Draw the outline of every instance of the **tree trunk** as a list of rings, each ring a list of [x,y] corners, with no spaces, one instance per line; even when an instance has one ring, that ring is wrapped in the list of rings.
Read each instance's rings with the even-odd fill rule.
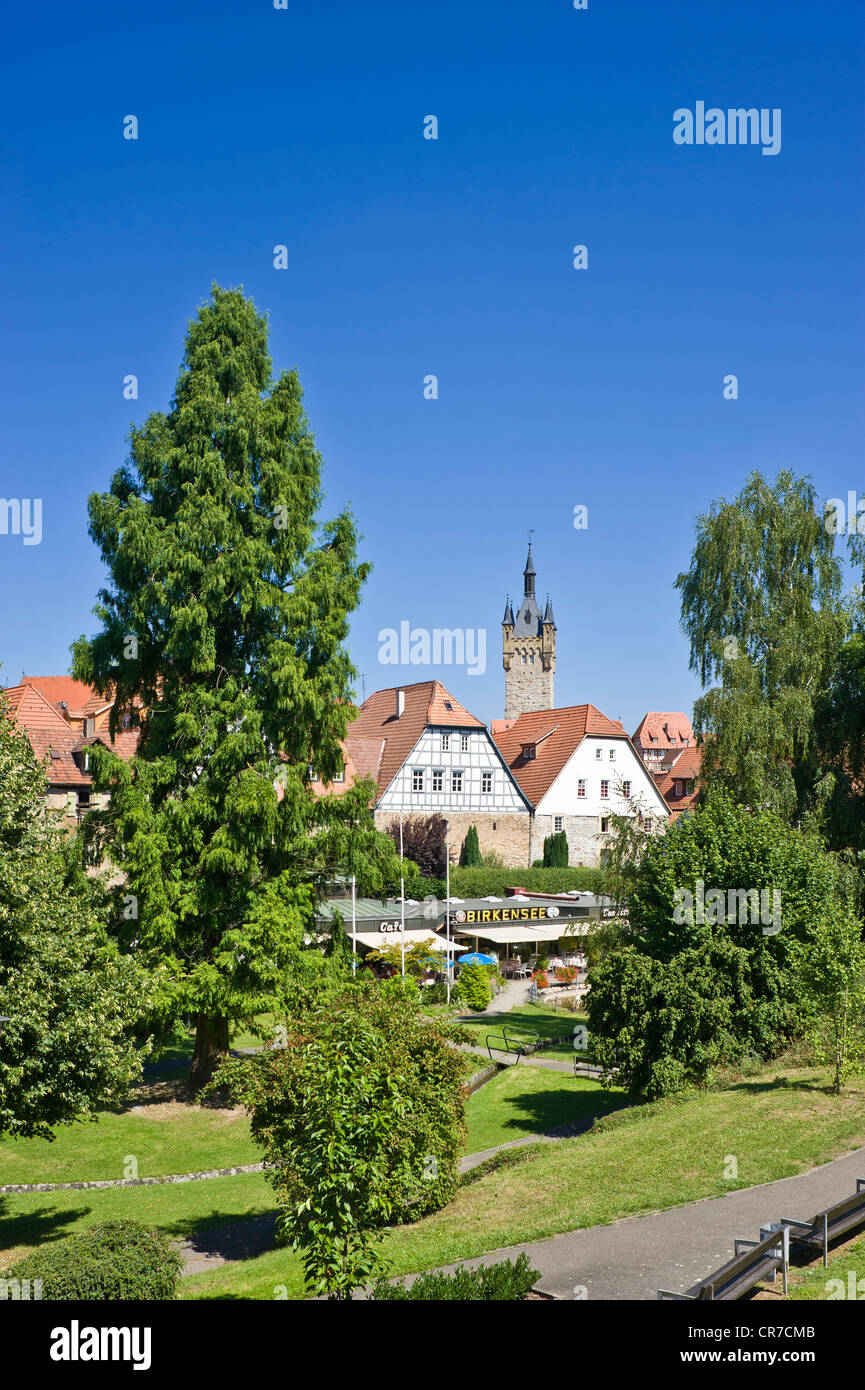
[[[194,1053],[188,1079],[195,1090],[200,1090],[211,1078],[218,1062],[229,1055],[229,1038],[228,1019],[198,1014],[196,1020],[196,1036]]]

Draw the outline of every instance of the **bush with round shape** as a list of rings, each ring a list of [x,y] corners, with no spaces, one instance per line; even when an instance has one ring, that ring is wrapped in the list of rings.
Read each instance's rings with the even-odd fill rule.
[[[95,1226],[42,1246],[20,1260],[5,1272],[5,1279],[41,1280],[43,1301],[77,1300],[86,1301],[173,1301],[176,1297],[182,1266],[180,1256],[162,1233],[133,1221],[118,1220]]]

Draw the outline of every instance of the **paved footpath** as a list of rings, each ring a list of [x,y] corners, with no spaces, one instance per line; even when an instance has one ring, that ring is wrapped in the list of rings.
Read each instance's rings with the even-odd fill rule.
[[[682,1292],[732,1257],[734,1238],[758,1240],[760,1226],[787,1217],[810,1219],[819,1211],[856,1192],[856,1178],[865,1178],[865,1147],[806,1173],[642,1217],[627,1218],[607,1226],[597,1226],[540,1241],[497,1250],[464,1262],[471,1267],[526,1253],[541,1275],[536,1289],[563,1299],[641,1300],[655,1299],[659,1288]]]

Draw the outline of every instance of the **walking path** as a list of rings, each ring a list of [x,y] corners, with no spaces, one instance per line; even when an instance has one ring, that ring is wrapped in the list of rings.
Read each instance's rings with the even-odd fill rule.
[[[541,1276],[535,1288],[561,1299],[643,1300],[656,1298],[659,1288],[681,1293],[732,1257],[734,1238],[758,1240],[760,1227],[788,1216],[808,1220],[816,1213],[856,1192],[856,1178],[865,1178],[865,1147],[809,1172],[645,1216],[627,1218],[607,1226],[595,1226],[545,1240],[500,1249],[464,1263],[472,1267],[525,1253]]]

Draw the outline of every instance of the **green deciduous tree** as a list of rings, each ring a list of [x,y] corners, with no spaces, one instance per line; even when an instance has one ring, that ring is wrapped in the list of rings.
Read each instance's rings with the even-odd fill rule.
[[[840,1095],[845,1080],[865,1055],[865,947],[862,940],[861,924],[853,914],[836,904],[828,903],[813,926],[807,946],[798,956],[798,983],[809,1010],[807,1033],[818,1061],[832,1069],[834,1091]]]
[[[37,764],[27,737],[12,724],[0,700],[0,1013],[9,1019],[0,1025],[0,1135],[53,1137],[52,1127],[91,1117],[98,1110],[124,1097],[130,1084],[140,1076],[141,1065],[131,1032],[146,1006],[154,982],[131,956],[122,956],[108,936],[93,884],[75,872],[59,831],[44,807],[45,770]]]
[[[592,972],[587,1003],[592,1037],[601,1063],[610,1069],[617,1054],[622,1080],[636,1092],[658,1094],[689,1079],[699,1080],[715,1062],[737,1060],[747,1054],[770,1057],[803,1030],[804,1016],[796,984],[796,961],[813,945],[815,925],[830,902],[852,909],[856,882],[824,849],[818,837],[791,828],[775,812],[749,812],[719,792],[693,814],[679,819],[664,836],[649,841],[628,886],[628,916],[622,920],[620,942]]]
[[[407,993],[397,979],[385,985],[363,985],[285,1022],[285,1047],[221,1067],[216,1079],[251,1111],[252,1134],[262,1146],[281,1210],[279,1232],[302,1253],[308,1292],[341,1299],[383,1271],[378,1242],[386,1223],[414,1219],[443,1206],[455,1193],[465,1133],[464,1114],[466,1059],[452,1044],[468,1039],[468,1031],[419,1016],[414,984]]]
[[[701,786],[710,793],[718,785],[749,807],[775,809],[792,823],[820,813],[826,789],[815,737],[815,709],[849,627],[849,614],[841,596],[841,567],[810,481],[785,470],[771,484],[756,471],[732,502],[716,502],[696,523],[697,538],[689,570],[675,581],[682,596],[682,624],[691,644],[690,664],[705,685],[717,681],[695,704],[693,724],[703,744]]]
[[[343,770],[341,743],[350,720],[353,671],[345,646],[348,624],[369,566],[357,562],[355,529],[348,511],[320,525],[321,465],[294,370],[273,378],[265,320],[239,291],[215,288],[189,327],[182,367],[169,413],[156,412],[131,434],[130,463],[114,474],[109,491],[89,498],[90,531],[111,577],[96,610],[103,630],[74,644],[74,673],[100,689],[113,689],[112,732],[125,714],[140,721],[138,755],[128,764],[100,746],[92,753],[96,785],[111,792],[110,810],[91,825],[97,853],[108,853],[122,870],[137,912],[129,932],[171,964],[178,981],[176,1008],[198,1020],[191,1080],[202,1083],[228,1048],[229,1024],[276,1006],[282,977],[301,948],[319,890],[337,867],[357,876],[360,890],[382,894],[394,878],[393,846],[372,827],[369,784],[358,784],[339,796],[316,797],[309,786],[314,773],[329,782]]]

